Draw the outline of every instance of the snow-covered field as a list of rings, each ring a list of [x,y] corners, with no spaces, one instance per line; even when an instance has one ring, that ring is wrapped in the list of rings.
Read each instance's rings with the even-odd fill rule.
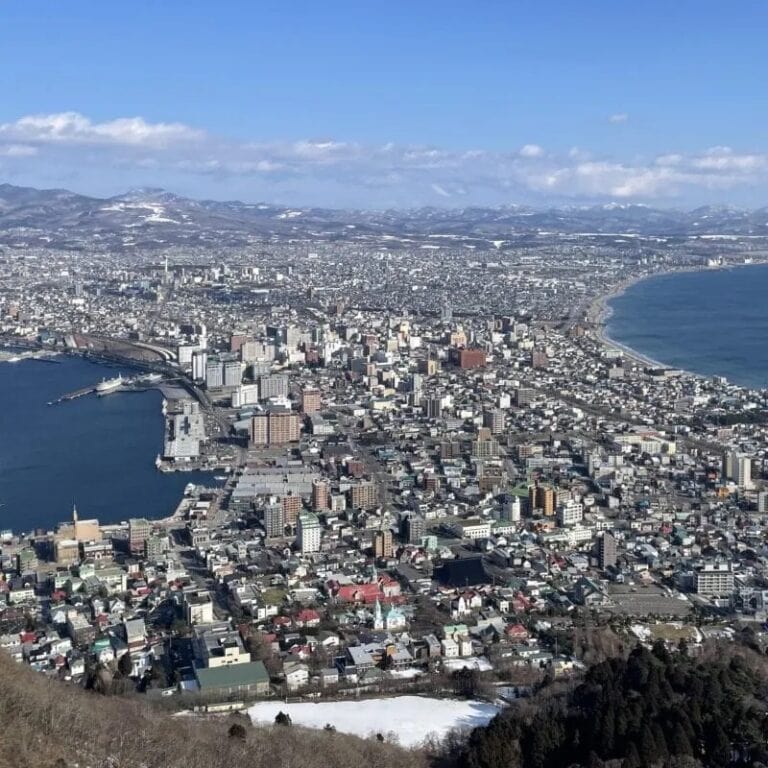
[[[379,733],[386,734],[395,734],[401,746],[410,747],[419,745],[430,735],[442,736],[455,727],[469,728],[485,724],[491,720],[500,709],[487,702],[429,698],[416,696],[401,696],[392,698],[333,702],[287,704],[279,701],[259,703],[248,709],[248,713],[254,723],[272,724],[279,711],[289,714],[294,724],[315,728],[323,728],[327,724],[333,725],[337,731],[364,737]]]

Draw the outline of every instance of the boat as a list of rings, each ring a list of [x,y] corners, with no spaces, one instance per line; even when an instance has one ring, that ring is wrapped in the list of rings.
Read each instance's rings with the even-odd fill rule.
[[[163,378],[162,374],[154,373],[150,373],[140,377],[136,381],[140,384],[150,385],[160,382]]]
[[[123,379],[121,375],[110,379],[104,379],[96,385],[95,390],[98,395],[103,395],[108,394],[119,388],[123,383]]]

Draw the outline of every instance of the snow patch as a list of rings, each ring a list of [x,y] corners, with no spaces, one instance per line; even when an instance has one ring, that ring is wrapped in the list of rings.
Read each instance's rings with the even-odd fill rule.
[[[312,728],[323,729],[327,723],[333,726],[340,732],[365,737],[379,733],[395,732],[401,745],[405,747],[419,746],[429,736],[444,737],[452,728],[472,728],[486,724],[500,711],[499,707],[487,702],[429,698],[416,696],[400,696],[392,698],[336,702],[304,703],[264,702],[256,704],[247,711],[254,724],[273,724],[275,717],[280,711],[289,714],[294,724]]]

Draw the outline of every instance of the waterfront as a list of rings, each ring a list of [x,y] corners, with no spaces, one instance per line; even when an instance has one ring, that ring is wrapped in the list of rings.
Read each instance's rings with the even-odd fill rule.
[[[46,404],[66,393],[116,375],[117,370],[76,358],[62,358],[59,364],[31,361],[0,363],[0,395],[3,405],[0,451],[0,528],[24,531],[39,527],[48,528],[71,515],[72,504],[76,503],[81,517],[97,517],[102,523],[122,521],[132,516],[163,517],[173,512],[187,483],[211,481],[211,475],[202,473],[159,473],[153,464],[163,442],[162,395],[156,390],[139,393],[118,393],[103,397],[92,395],[54,406]]]
[[[768,265],[762,264],[731,269],[681,272],[656,276],[631,284],[622,292],[607,301],[610,311],[606,321],[606,333],[610,339],[647,357],[669,366],[708,376],[719,375],[738,385],[761,388],[768,386],[768,303],[765,299],[768,289]]]

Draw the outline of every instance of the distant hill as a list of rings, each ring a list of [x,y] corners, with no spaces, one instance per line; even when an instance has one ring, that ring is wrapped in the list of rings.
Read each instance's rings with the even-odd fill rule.
[[[420,753],[407,751],[396,746],[337,733],[302,729],[295,726],[252,727],[242,718],[231,716],[206,719],[172,715],[141,697],[123,698],[106,696],[81,690],[73,685],[49,680],[25,666],[15,663],[0,651],[0,768],[383,768],[424,768],[425,760]],[[393,721],[386,726],[396,731],[394,712]]]
[[[600,235],[682,237],[703,235],[726,236],[768,236],[768,209],[750,210],[711,206],[688,211],[658,209],[640,205],[618,204],[541,209],[513,205],[490,208],[472,207],[457,209],[427,208],[382,211],[292,207],[234,201],[193,200],[159,189],[140,189],[110,198],[95,198],[57,189],[45,190],[1,184],[0,189],[0,244],[78,247],[85,243],[115,250],[175,246],[246,246],[254,242],[304,240],[357,243],[390,247],[407,246],[429,239],[430,244],[485,249],[503,246],[505,240],[560,233]]]

